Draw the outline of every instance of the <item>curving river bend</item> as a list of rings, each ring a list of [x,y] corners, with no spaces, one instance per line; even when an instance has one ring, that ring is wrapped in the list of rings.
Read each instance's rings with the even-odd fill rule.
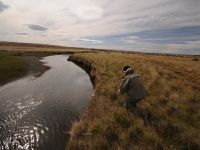
[[[93,90],[93,88],[88,75],[80,68],[74,64],[67,61],[68,55],[56,55],[45,57],[42,61],[51,68],[40,77],[28,76],[0,87],[0,150],[8,150],[12,149],[21,150],[65,150],[69,136],[68,132],[73,123],[85,109],[88,103],[89,98]]]

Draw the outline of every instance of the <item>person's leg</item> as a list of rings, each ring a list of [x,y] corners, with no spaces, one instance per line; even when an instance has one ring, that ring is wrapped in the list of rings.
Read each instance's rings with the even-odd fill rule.
[[[136,107],[137,109],[137,103],[141,101],[143,99],[133,99],[132,103],[133,107]]]
[[[135,110],[136,110],[137,107],[135,101],[132,99],[126,99],[124,105],[127,111],[131,111],[131,112]]]
[[[134,100],[132,99],[130,102],[129,107],[129,111],[133,113],[135,113],[137,110],[137,106]]]
[[[128,99],[126,99],[124,103],[124,108],[125,106],[126,110],[129,110],[131,105],[130,100]]]
[[[128,99],[128,97],[125,101],[124,105],[127,111],[134,113],[137,115],[140,115],[141,110],[137,107],[137,103],[142,100],[140,99]]]
[[[131,102],[131,108],[137,108],[136,102],[133,100]]]

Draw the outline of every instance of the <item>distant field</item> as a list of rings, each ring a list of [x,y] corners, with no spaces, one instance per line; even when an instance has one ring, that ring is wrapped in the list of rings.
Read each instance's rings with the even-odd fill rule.
[[[97,74],[99,78],[95,94],[90,101],[87,110],[82,117],[79,122],[75,123],[72,129],[71,136],[68,149],[75,150],[142,150],[163,150],[161,149],[195,150],[200,149],[200,61],[191,57],[161,56],[141,54],[131,54],[98,52],[100,53],[89,53],[75,54],[72,56],[74,60],[78,60],[82,64],[90,62],[92,66],[96,68]],[[149,96],[139,103],[139,110],[135,113],[127,113],[123,105],[125,97],[117,93],[117,90],[123,76],[122,69],[123,65],[129,65],[134,68],[135,72],[141,75]]]
[[[82,52],[91,51],[88,49],[82,48],[66,47],[51,45],[38,44],[24,43],[7,42],[0,42],[0,51],[26,51],[24,52],[29,51],[46,51],[51,52],[49,51],[54,52],[67,52],[71,53],[76,52]]]

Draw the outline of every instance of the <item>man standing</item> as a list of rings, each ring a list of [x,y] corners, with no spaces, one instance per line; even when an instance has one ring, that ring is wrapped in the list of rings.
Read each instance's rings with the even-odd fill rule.
[[[127,110],[135,109],[137,107],[136,103],[142,100],[146,95],[146,91],[144,87],[143,83],[139,75],[135,74],[133,70],[133,69],[128,66],[124,66],[123,69],[124,75],[125,75],[119,88],[120,93],[127,93],[127,97],[125,101],[124,106],[125,106]]]

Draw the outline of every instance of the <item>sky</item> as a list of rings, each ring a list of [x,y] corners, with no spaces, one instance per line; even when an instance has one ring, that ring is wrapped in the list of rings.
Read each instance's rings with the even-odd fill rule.
[[[182,54],[195,54],[200,55],[200,0],[117,0],[35,0],[0,0],[0,41],[9,41],[48,44],[79,47],[97,48],[123,50],[128,50],[144,52]]]

